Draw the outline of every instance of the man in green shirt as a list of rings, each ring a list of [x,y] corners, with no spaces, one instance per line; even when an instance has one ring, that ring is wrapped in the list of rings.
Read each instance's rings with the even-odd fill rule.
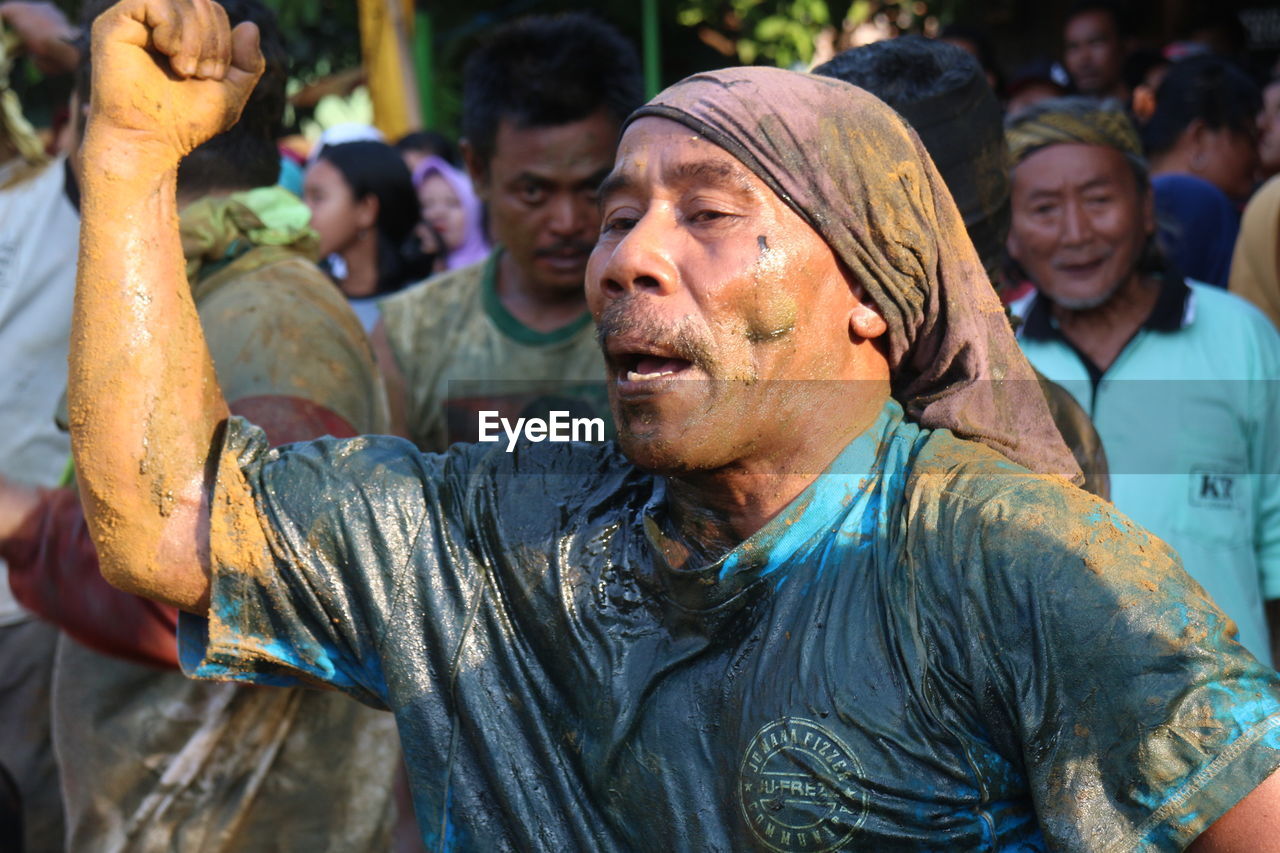
[[[235,111],[258,66],[251,29],[211,24],[173,34],[175,16],[210,14],[204,3],[128,0],[94,30],[102,80],[127,79],[152,97],[135,100],[123,87],[94,107],[71,385],[75,449],[105,577],[183,608],[182,664],[200,677],[329,685],[396,714],[425,841],[441,850],[1179,849],[1280,851],[1272,826],[1280,795],[1280,678],[1232,641],[1232,628],[1161,543],[1064,479],[1079,477],[938,174],[903,120],[865,92],[838,81],[767,68],[734,68],[687,78],[632,114],[601,196],[602,231],[587,271],[587,295],[602,338],[618,444],[456,445],[444,454],[422,454],[400,439],[325,440],[270,450],[258,428],[228,414],[185,297],[165,175],[187,144],[217,130]],[[158,401],[147,424],[131,424],[123,412],[140,397]],[[162,106],[180,92],[209,109],[171,114]],[[102,358],[133,378],[117,394]]]
[[[559,409],[581,416],[607,415],[603,389],[604,370],[586,305],[583,281],[587,259],[599,229],[595,188],[611,167],[620,124],[641,99],[639,66],[633,47],[611,27],[585,14],[524,18],[497,31],[467,62],[464,81],[463,152],[478,193],[486,203],[495,250],[485,262],[441,275],[384,300],[373,340],[388,387],[395,427],[424,450],[439,451],[456,441],[476,441],[479,412],[491,410],[511,419]]]

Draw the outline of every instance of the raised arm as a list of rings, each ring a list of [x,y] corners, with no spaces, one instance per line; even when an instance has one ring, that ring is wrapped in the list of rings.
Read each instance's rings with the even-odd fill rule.
[[[68,392],[73,446],[84,508],[105,577],[121,589],[201,613],[208,605],[208,476],[210,453],[228,410],[218,385],[186,278],[177,220],[176,171],[182,157],[200,143],[233,124],[263,69],[255,25],[246,22],[230,31],[224,10],[211,0],[124,0],[97,18],[92,37],[92,91],[82,157],[82,227],[78,282],[73,319]]]

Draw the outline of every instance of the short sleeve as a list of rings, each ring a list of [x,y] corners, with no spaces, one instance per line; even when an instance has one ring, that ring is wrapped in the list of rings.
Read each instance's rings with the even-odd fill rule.
[[[960,607],[933,628],[949,635],[945,665],[968,670],[976,723],[1024,773],[1051,850],[1180,850],[1280,766],[1280,682],[1275,671],[1259,663],[1235,639],[1235,627],[1186,573],[1171,548],[1096,498],[1045,478],[1020,476],[1017,483],[985,500],[943,499],[937,519],[949,551],[932,557],[960,570],[934,588]]]
[[[276,685],[319,684],[339,689],[374,707],[388,707],[387,687],[381,666],[382,644],[392,628],[398,592],[411,579],[413,553],[439,540],[440,529],[462,524],[460,504],[452,499],[463,457],[425,456],[404,440],[386,437],[327,439],[270,448],[261,429],[235,417],[229,420],[216,475],[211,514],[211,595],[207,619],[182,614],[179,633],[181,666],[192,677]],[[442,573],[456,568],[442,553],[435,562]]]

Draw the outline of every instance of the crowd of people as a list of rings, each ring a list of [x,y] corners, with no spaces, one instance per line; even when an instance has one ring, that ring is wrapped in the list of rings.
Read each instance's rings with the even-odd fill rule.
[[[460,139],[425,130],[391,142],[369,125],[329,127],[304,157],[280,146],[289,61],[275,16],[261,0],[89,0],[77,25],[44,2],[0,2],[0,195],[0,851],[699,850],[1280,850],[1280,264],[1280,71],[1261,79],[1210,39],[1137,50],[1116,6],[1081,2],[1063,20],[1061,58],[1005,78],[976,30],[897,38],[845,51],[807,72],[735,67],[693,75],[644,102],[638,53],[622,34],[589,14],[524,17],[495,28],[465,61]],[[66,131],[39,138],[7,85],[15,51],[74,81]],[[561,442],[544,427],[553,414],[605,422],[608,441]],[[495,421],[544,426],[507,445],[485,435]]]

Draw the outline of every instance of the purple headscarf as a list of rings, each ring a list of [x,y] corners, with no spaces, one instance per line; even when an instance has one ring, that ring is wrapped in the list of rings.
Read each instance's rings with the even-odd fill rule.
[[[889,327],[887,339],[894,394],[913,420],[928,428],[947,428],[961,437],[986,444],[1033,471],[1082,480],[1080,470],[1053,422],[1035,374],[1022,354],[952,198],[915,132],[889,107],[865,91],[838,80],[770,68],[748,66],[698,74],[672,86],[632,114],[628,122],[650,115],[677,121],[728,151],[765,183],[825,240],[881,310]]]
[[[457,248],[447,254],[447,269],[454,269],[479,262],[487,256],[490,248],[484,234],[482,205],[473,188],[468,176],[438,156],[429,156],[414,169],[413,180],[415,189],[419,189],[426,180],[433,175],[438,175],[446,181],[457,196],[463,208],[466,226],[463,243]]]

